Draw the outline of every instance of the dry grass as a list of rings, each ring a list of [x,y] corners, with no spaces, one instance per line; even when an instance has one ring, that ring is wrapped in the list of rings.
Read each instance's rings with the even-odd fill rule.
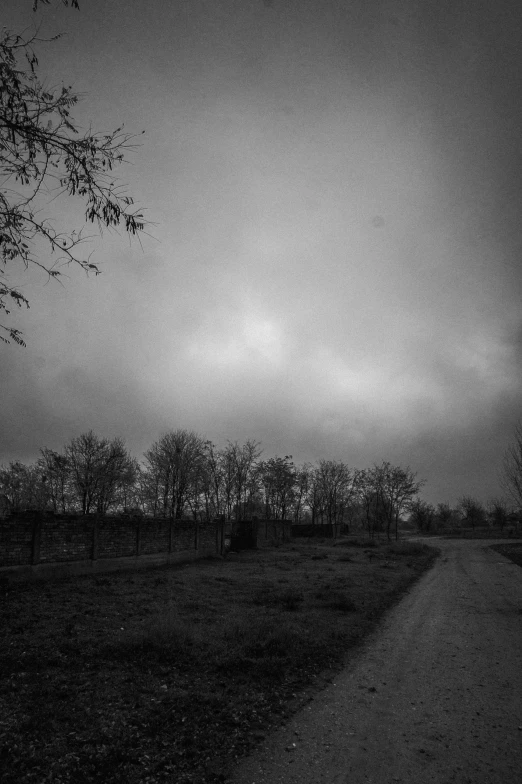
[[[322,673],[340,668],[377,619],[417,576],[431,564],[435,552],[424,545],[409,544],[354,547],[349,554],[330,543],[295,543],[270,550],[243,553],[233,561],[213,560],[184,566],[12,586],[2,602],[0,664],[0,761],[4,784],[86,782],[141,784],[160,782],[202,784],[222,781],[227,767],[262,739],[263,734],[303,702],[305,692],[318,682]]]
[[[502,529],[495,527],[491,527],[459,528],[441,530],[432,534],[438,536],[449,539],[455,538],[494,539],[506,539],[519,538],[522,532],[520,526],[508,524]],[[430,537],[430,534],[424,536]]]
[[[492,546],[491,550],[492,549],[498,552],[502,555],[510,559],[514,563],[522,567],[522,543],[512,543],[510,544],[501,544]]]

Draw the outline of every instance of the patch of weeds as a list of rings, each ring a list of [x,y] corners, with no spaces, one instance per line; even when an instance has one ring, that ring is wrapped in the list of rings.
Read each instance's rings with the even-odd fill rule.
[[[282,594],[280,601],[284,609],[289,610],[298,610],[304,598],[301,592],[293,588],[287,588]]]
[[[320,589],[314,593],[314,598],[320,600],[327,599],[330,595],[331,597],[331,591],[329,591],[327,587],[325,587]]]
[[[308,642],[307,631],[293,624],[281,624],[278,618],[251,618],[227,625],[222,632],[223,648],[221,656],[217,658],[216,663],[219,669],[236,673],[254,671],[260,675],[281,678],[286,668]]]
[[[196,650],[203,648],[203,639],[196,626],[188,622],[172,611],[167,612],[150,619],[139,632],[123,634],[108,647],[105,652],[121,659],[131,658],[138,654],[145,654],[161,662],[170,662],[174,658],[178,659],[189,655],[193,657]]]
[[[255,591],[252,597],[252,602],[257,605],[268,607],[280,606],[284,609],[294,611],[299,608],[304,598],[303,593],[292,587],[282,589],[269,585],[265,585]]]
[[[324,560],[328,558],[328,554],[326,552],[322,552],[320,553],[316,553],[311,556],[311,560]]]
[[[190,600],[185,603],[185,609],[192,611],[199,611],[205,609],[207,605],[207,603],[200,601],[202,600]]]
[[[357,607],[351,598],[345,594],[340,592],[332,598],[328,603],[327,601],[327,606],[332,609],[347,613],[350,612],[357,612]]]
[[[62,641],[58,649],[59,654],[63,656],[78,655],[82,652],[82,646],[77,640],[67,639]]]
[[[431,552],[431,548],[426,544],[418,542],[399,542],[388,545],[387,550],[388,553],[401,556],[410,556],[427,555]]]
[[[373,539],[356,537],[358,538],[347,539],[345,540],[339,540],[333,545],[339,547],[365,547],[365,548],[378,546],[377,542]]]
[[[353,561],[352,557],[348,554],[341,554],[343,555],[339,556],[337,560],[341,562],[351,562]]]
[[[313,596],[324,604],[322,606],[326,608],[343,612],[353,612],[357,611],[357,607],[351,598],[341,591],[335,590],[331,590],[323,588],[318,591]]]
[[[289,655],[297,640],[298,635],[290,628],[286,626],[282,626],[275,621],[268,621],[254,628],[251,639],[246,644],[245,649],[246,653],[255,657],[260,658],[267,655],[271,657],[285,658]]]

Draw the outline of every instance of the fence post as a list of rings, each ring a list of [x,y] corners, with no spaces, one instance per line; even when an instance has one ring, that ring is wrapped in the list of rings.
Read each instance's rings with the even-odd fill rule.
[[[42,516],[37,514],[33,518],[32,535],[31,558],[31,565],[37,565],[40,561],[41,533],[42,525]]]
[[[92,543],[91,556],[92,561],[97,560],[98,556],[98,544],[99,540],[98,521],[98,514],[93,515],[92,539]]]

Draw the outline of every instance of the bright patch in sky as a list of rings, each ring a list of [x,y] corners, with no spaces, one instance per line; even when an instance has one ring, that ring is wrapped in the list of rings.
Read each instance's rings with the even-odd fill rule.
[[[247,311],[239,315],[232,312],[228,317],[222,316],[218,319],[210,317],[189,345],[187,353],[196,370],[207,368],[211,371],[220,368],[233,374],[236,371],[244,372],[245,366],[254,369],[258,372],[272,372],[280,368],[284,358],[282,331],[273,320],[254,315]]]

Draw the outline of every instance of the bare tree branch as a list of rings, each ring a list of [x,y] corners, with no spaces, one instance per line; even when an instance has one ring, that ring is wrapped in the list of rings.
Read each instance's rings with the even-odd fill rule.
[[[146,229],[143,214],[134,207],[133,199],[115,179],[113,171],[125,161],[125,155],[136,148],[136,137],[126,132],[122,126],[107,134],[90,131],[81,134],[71,115],[71,110],[78,102],[78,96],[67,86],[48,88],[37,77],[38,60],[33,47],[44,42],[37,34],[26,38],[4,29],[0,35],[0,310],[9,315],[11,306],[29,307],[29,301],[16,284],[8,282],[7,276],[20,264],[23,270],[36,266],[51,278],[59,278],[58,263],[77,264],[87,273],[99,274],[100,270],[81,249],[87,238],[83,229],[57,228],[54,221],[58,209],[49,217],[46,211],[55,199],[75,197],[83,202],[86,223],[95,223],[99,233],[121,227],[133,237]],[[20,345],[25,345],[19,330],[0,323],[5,336],[0,339],[8,343],[10,338]],[[62,0],[64,5],[78,8],[77,0]],[[48,6],[51,0],[34,0],[33,9],[37,8],[39,1]],[[52,263],[46,260],[51,255]]]

